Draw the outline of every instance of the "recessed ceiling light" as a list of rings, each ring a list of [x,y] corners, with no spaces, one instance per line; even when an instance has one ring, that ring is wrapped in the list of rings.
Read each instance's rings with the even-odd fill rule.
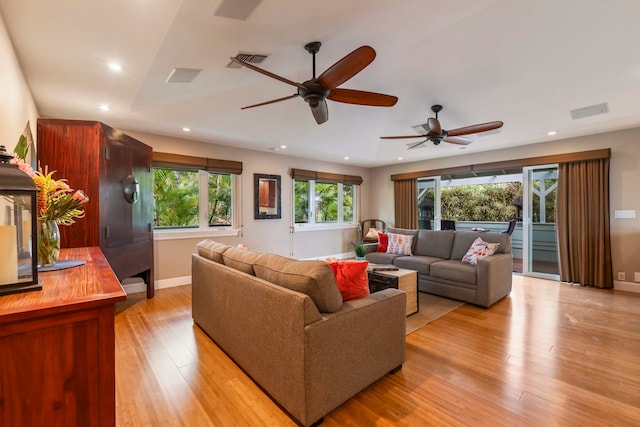
[[[99,109],[103,111],[109,111],[110,109],[109,105],[103,104],[99,106]]]
[[[344,160],[349,160],[349,158],[350,157],[346,156],[345,155]]]
[[[401,161],[402,159],[403,161],[403,157],[398,157],[397,160]]]
[[[192,130],[188,127],[184,127],[181,129],[185,132],[189,132]]]
[[[557,134],[557,132],[555,131],[550,131],[546,134],[549,136],[553,136]]]
[[[117,72],[121,72],[123,69],[121,64],[114,62],[112,62],[108,64],[108,66],[112,71]]]
[[[285,149],[288,147],[285,145],[281,145],[280,147],[281,149]]]

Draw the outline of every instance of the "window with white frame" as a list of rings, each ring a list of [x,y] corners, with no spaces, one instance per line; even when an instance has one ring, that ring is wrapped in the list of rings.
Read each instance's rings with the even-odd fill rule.
[[[234,221],[234,203],[237,197],[237,192],[235,174],[230,172],[241,171],[242,165],[238,162],[221,161],[160,153],[154,153],[153,183],[154,217],[154,230],[179,229],[196,229],[203,230],[236,228]],[[219,171],[207,165],[217,162]]]
[[[233,203],[233,182],[232,175],[205,171],[198,171],[163,168],[153,168],[154,186],[154,228],[199,228],[229,226],[233,225],[232,207]]]
[[[319,172],[296,170],[292,170],[294,198],[294,221],[297,226],[311,225],[330,226],[351,225],[356,224],[357,187],[362,181],[360,177],[329,174],[324,174]],[[317,179],[308,179],[312,177]]]

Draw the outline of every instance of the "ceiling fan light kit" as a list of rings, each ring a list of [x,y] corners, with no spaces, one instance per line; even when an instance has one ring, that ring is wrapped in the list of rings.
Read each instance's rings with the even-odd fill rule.
[[[422,126],[428,133],[417,135],[389,136],[382,136],[381,139],[397,139],[420,138],[425,138],[423,141],[407,144],[408,149],[415,149],[430,140],[434,145],[438,145],[443,141],[448,143],[466,146],[472,142],[472,140],[462,136],[477,133],[484,132],[497,129],[503,126],[503,121],[496,121],[462,127],[447,131],[442,129],[438,119],[438,113],[443,109],[442,105],[436,104],[430,108],[435,114],[435,118],[429,118],[426,124]]]
[[[344,103],[369,106],[391,107],[396,104],[398,98],[394,96],[372,92],[339,88],[338,87],[368,66],[375,58],[376,54],[374,49],[369,46],[361,46],[350,53],[331,66],[316,78],[316,66],[315,57],[321,46],[321,42],[306,43],[305,48],[313,57],[312,78],[302,83],[297,83],[258,67],[235,57],[229,58],[234,62],[267,76],[293,86],[297,87],[297,92],[292,95],[244,107],[242,109],[257,107],[283,101],[299,96],[307,102],[317,123],[322,124],[328,120],[328,110],[325,99]]]

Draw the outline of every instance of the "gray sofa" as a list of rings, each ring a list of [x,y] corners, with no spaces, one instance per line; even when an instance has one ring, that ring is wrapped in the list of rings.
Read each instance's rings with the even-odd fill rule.
[[[262,254],[206,240],[198,244],[192,258],[192,315],[195,323],[263,389],[300,424],[307,426],[321,421],[322,417],[383,376],[400,368],[405,357],[406,315],[406,294],[396,289],[388,289],[359,299],[343,302],[331,268],[323,261],[299,261],[272,254]]]
[[[413,235],[412,256],[374,252],[378,244],[372,244],[366,257],[371,263],[392,264],[400,268],[418,271],[418,287],[421,291],[466,302],[487,308],[510,293],[512,285],[512,276],[513,262],[510,235],[503,233],[454,231],[450,230],[417,230],[389,228],[385,231],[392,233]],[[477,267],[460,261],[477,237],[481,237],[484,241],[500,244],[495,254],[479,259]]]

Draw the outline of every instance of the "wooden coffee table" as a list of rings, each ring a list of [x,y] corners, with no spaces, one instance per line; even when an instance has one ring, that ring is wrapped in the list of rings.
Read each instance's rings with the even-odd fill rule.
[[[391,287],[402,290],[406,293],[406,316],[417,313],[419,309],[417,282],[417,272],[412,270],[402,269],[387,271],[368,271],[369,288],[371,293],[377,292]]]

